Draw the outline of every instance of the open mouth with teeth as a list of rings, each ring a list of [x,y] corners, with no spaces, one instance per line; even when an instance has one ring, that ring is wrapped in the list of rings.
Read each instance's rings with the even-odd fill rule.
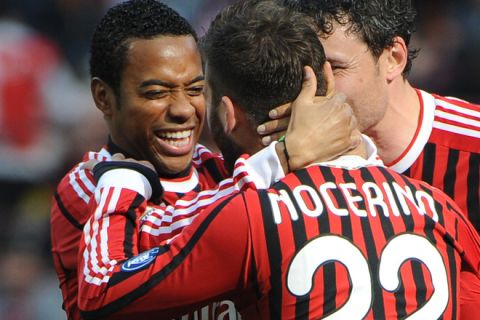
[[[179,148],[187,146],[191,143],[191,141],[193,134],[193,130],[184,130],[182,131],[167,131],[157,132],[157,137],[160,139],[165,143],[171,146]]]

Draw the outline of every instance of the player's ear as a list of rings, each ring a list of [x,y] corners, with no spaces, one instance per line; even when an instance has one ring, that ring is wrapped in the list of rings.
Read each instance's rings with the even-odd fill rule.
[[[402,75],[404,70],[407,63],[408,55],[408,48],[403,38],[396,36],[393,41],[393,45],[387,50],[387,66],[386,73],[388,81],[392,81],[397,77]]]
[[[236,109],[232,100],[227,96],[223,96],[220,103],[221,103],[221,107],[224,112],[225,117],[224,118],[224,129],[225,133],[230,134],[235,130],[237,124],[237,120],[238,114],[236,113]]]
[[[94,77],[91,81],[91,91],[93,99],[97,108],[103,113],[105,118],[112,116],[112,111],[115,106],[115,95],[113,89],[104,81],[98,77]]]

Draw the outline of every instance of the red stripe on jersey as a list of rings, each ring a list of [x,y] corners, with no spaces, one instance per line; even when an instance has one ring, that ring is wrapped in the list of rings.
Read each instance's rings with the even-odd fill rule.
[[[79,170],[74,172],[74,176],[75,178],[72,182],[72,184],[76,184],[86,195],[88,195],[92,193],[93,189],[88,187],[89,183],[92,187],[94,186],[93,182],[93,178],[88,180],[88,176],[86,174],[85,170]]]
[[[457,134],[437,127],[433,127],[429,140],[431,142],[439,145],[443,145],[447,147],[459,150],[464,150],[470,152],[480,153],[480,139],[473,137],[465,135]]]
[[[437,94],[433,94],[431,95],[435,97],[435,99],[447,102],[448,103],[459,106],[463,108],[469,109],[475,111],[479,111],[480,109],[480,105],[471,103],[467,101],[460,99],[452,97],[447,97],[441,96]]]
[[[456,178],[453,183],[454,185],[454,193],[455,201],[460,208],[468,208],[468,191],[475,192],[474,186],[469,186],[468,180],[469,174],[473,174],[470,171],[475,169],[469,166],[471,155],[470,153],[460,152],[459,151],[458,160],[454,168]],[[476,191],[478,200],[480,197],[480,189],[477,188]],[[477,169],[477,178],[480,174],[480,163]],[[480,211],[476,213],[480,216]],[[464,212],[467,213],[468,211],[464,209]]]
[[[272,249],[280,250],[275,256],[282,256],[281,278],[272,277],[262,278],[263,270],[277,269],[276,260],[268,259],[257,260],[260,287],[278,288],[271,281],[283,281],[281,296],[274,305],[282,305],[281,319],[293,319],[302,305],[309,305],[309,319],[314,319],[338,312],[352,295],[357,295],[352,290],[349,275],[352,271],[338,266],[331,269],[333,262],[327,263],[315,269],[311,291],[305,296],[295,296],[289,288],[286,282],[293,257],[298,253],[298,244],[295,240],[303,228],[309,244],[320,237],[334,234],[345,237],[345,232],[353,232],[347,238],[359,249],[370,267],[372,285],[378,288],[378,294],[373,295],[371,310],[364,316],[368,319],[380,317],[391,318],[406,317],[421,308],[436,310],[434,298],[443,290],[448,290],[451,301],[436,311],[447,317],[456,317],[459,310],[455,301],[458,290],[458,279],[463,251],[454,240],[457,236],[457,227],[463,218],[447,208],[448,198],[419,182],[406,179],[386,169],[375,167],[347,171],[336,168],[325,168],[320,171],[316,166],[286,176],[282,184],[275,185],[275,194],[283,193],[289,198],[279,202],[272,201],[271,196],[260,195],[260,203],[252,197],[246,197],[251,223],[255,255],[263,257],[273,254]],[[438,269],[429,269],[436,262],[427,259],[423,264],[410,259],[398,266],[398,271],[393,270],[392,275],[401,274],[400,291],[388,291],[380,287],[378,273],[381,253],[400,235],[415,234],[435,247],[446,270],[446,275],[449,285],[435,288],[433,281],[438,281]],[[463,226],[461,230],[476,240],[464,240],[466,245],[476,245],[472,252],[479,252],[477,235]],[[254,211],[260,209],[264,212],[262,221],[267,231],[256,237],[261,228]],[[303,208],[303,214],[297,218],[287,208]],[[316,196],[321,198],[321,202],[309,196],[315,196],[304,184],[319,190]],[[373,186],[367,187],[366,182],[370,182],[382,191],[383,199],[376,194]],[[277,219],[277,224],[269,215],[275,215],[275,206],[280,211],[281,219]],[[328,302],[334,300],[334,309],[326,309]],[[332,288],[326,285],[330,277],[334,277]],[[361,206],[361,199],[355,197],[361,197],[365,203],[374,201],[375,205],[367,204]],[[341,209],[348,209],[348,213],[343,217]],[[275,249],[275,238],[279,241],[279,248]],[[401,249],[405,255],[410,247]],[[388,213],[378,208],[390,208]],[[335,296],[331,296],[328,290],[334,290]],[[271,300],[276,295],[267,292]],[[349,186],[344,183],[353,183],[356,188]],[[389,187],[391,196],[384,192]],[[362,210],[367,210],[366,216],[362,216]],[[327,182],[334,182],[330,189]],[[432,278],[431,272],[435,272],[436,278]],[[455,278],[450,278],[450,273],[455,274]],[[317,224],[319,234],[315,235]],[[318,208],[323,205],[324,212]],[[351,226],[346,228],[348,220]],[[322,186],[326,186],[322,193]]]
[[[478,130],[480,125],[478,122],[480,115],[480,108],[462,108],[456,105],[450,104],[442,104],[438,103],[436,107],[436,121],[443,121],[446,123],[450,123],[459,127],[460,128],[465,128],[474,130]]]
[[[423,151],[418,155],[410,153],[397,161],[402,163],[402,169],[398,168],[410,177],[424,181],[444,191],[458,203],[478,231],[480,232],[480,120],[480,106],[452,98],[447,98],[433,95],[417,90],[422,106],[428,110],[435,110],[433,123],[420,123],[424,129],[432,126],[427,142],[413,140],[416,147]]]
[[[453,99],[444,98],[434,94],[436,104],[435,115],[432,134],[432,141],[437,141],[434,139],[442,139],[437,142],[459,150],[468,150],[472,152],[480,153],[480,106]]]

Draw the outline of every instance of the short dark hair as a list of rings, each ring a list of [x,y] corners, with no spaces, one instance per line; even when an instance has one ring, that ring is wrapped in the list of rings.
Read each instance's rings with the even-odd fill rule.
[[[129,0],[121,3],[109,9],[97,26],[91,42],[90,71],[91,77],[99,77],[113,88],[118,95],[119,89],[129,43],[133,39],[152,39],[156,37],[164,35],[171,36],[179,36],[190,35],[197,40],[195,31],[185,18],[181,17],[178,13],[166,5],[154,0]]]
[[[410,0],[305,0],[285,0],[286,5],[309,15],[314,18],[321,33],[329,35],[332,31],[332,23],[336,22],[340,24],[349,26],[349,31],[359,35],[367,45],[374,57],[378,58],[385,48],[391,47],[394,43],[394,37],[398,36],[403,38],[408,47],[412,33],[415,31],[415,25],[416,11]],[[413,48],[408,48],[408,54],[407,63],[404,70],[403,75],[407,76],[412,66],[412,62],[418,54],[418,50]]]
[[[326,58],[321,44],[313,27],[314,23],[311,18],[299,12],[295,12],[272,1],[247,0],[236,3],[222,10],[212,22],[204,38],[200,41],[202,50],[208,70],[208,78],[212,93],[212,105],[216,107],[222,96],[227,95],[245,111],[254,126],[268,120],[268,111],[277,106],[293,100],[300,93],[303,77],[303,66],[310,65],[318,76],[318,94],[325,94],[326,84],[322,71]]]

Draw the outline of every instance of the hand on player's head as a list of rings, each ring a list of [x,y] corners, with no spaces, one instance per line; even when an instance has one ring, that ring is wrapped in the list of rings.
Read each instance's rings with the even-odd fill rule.
[[[316,77],[312,69],[308,67],[311,71],[312,75],[309,73],[305,73],[306,77],[303,82],[301,92],[294,101],[279,106],[269,112],[269,116],[271,120],[260,125],[257,129],[258,134],[262,137],[262,142],[264,145],[268,145],[273,141],[277,140],[284,135],[285,135],[290,121],[292,103],[301,104],[306,99],[312,99],[313,97],[315,103],[322,103],[325,98],[331,98],[335,93],[335,82],[330,63],[326,62],[324,65],[323,74],[324,74],[327,86],[327,91],[325,96],[316,96],[316,90],[317,86]],[[308,77],[313,76],[313,79]]]
[[[335,158],[358,145],[360,139],[352,133],[356,128],[356,123],[351,108],[346,102],[346,96],[341,93],[335,93],[333,75],[329,64],[326,64],[324,71],[328,83],[326,96],[316,96],[317,86],[317,79],[311,67],[305,67],[305,74],[301,92],[291,105],[291,112],[289,125],[287,129],[285,141],[290,157],[290,169],[297,169],[313,163],[330,160]]]

